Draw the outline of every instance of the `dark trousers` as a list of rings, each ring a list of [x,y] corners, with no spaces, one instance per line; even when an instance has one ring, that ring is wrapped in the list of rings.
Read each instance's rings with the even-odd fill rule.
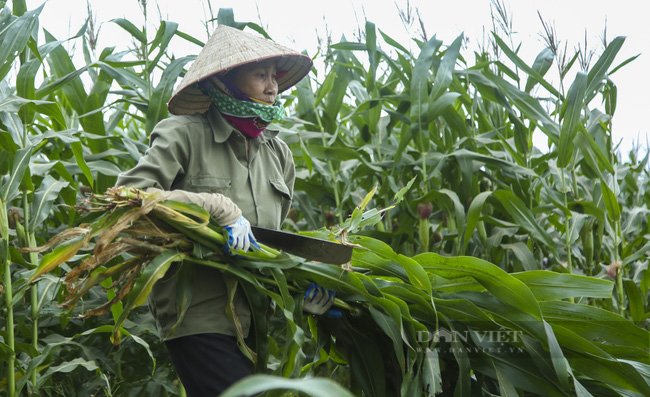
[[[187,392],[188,397],[215,397],[241,378],[251,374],[250,362],[239,350],[235,337],[219,334],[197,334],[173,339],[165,342],[173,364]]]

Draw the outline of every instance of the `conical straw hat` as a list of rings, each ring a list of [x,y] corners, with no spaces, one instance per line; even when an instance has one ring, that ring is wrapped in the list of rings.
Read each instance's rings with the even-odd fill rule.
[[[309,57],[261,37],[224,25],[220,25],[215,30],[172,95],[168,105],[169,112],[178,115],[188,115],[207,111],[211,102],[210,98],[199,89],[197,83],[214,74],[235,68],[247,63],[274,58],[278,60],[277,69],[280,73],[278,77],[278,91],[281,92],[293,86],[308,74],[312,66],[312,62]]]

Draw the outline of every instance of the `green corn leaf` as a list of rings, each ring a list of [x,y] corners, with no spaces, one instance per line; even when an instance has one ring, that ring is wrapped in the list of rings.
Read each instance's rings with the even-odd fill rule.
[[[379,60],[379,54],[377,51],[377,41],[375,24],[369,21],[366,21],[365,31],[366,33],[366,50],[368,54],[369,64],[369,70],[366,79],[366,89],[370,92],[374,91],[375,85],[376,72]]]
[[[75,111],[79,114],[84,114],[84,105],[87,95],[79,75],[90,65],[79,68],[75,67],[69,55],[63,47],[60,45],[54,48],[50,53],[48,59],[50,66],[54,71],[54,76],[58,79],[52,84],[60,85],[61,89],[67,100]],[[47,42],[57,41],[49,32],[45,31],[45,38]],[[42,95],[41,90],[37,90],[37,96]],[[83,119],[81,121],[83,125]]]
[[[22,52],[38,24],[38,18],[45,4],[43,4],[34,10],[29,11],[17,18],[12,18],[7,25],[3,26],[0,32],[0,41],[2,44],[0,47],[0,81],[4,80],[6,76],[11,69],[15,58]]]
[[[460,51],[461,46],[465,36],[462,34],[457,37],[447,49],[438,69],[434,79],[432,90],[429,97],[429,111],[433,107],[431,104],[436,102],[441,95],[449,88],[453,80],[453,73]]]
[[[412,285],[427,292],[431,292],[431,285],[428,276],[420,264],[416,261],[403,255],[395,253],[390,246],[377,240],[360,236],[355,236],[349,241],[360,245],[378,255],[394,261],[403,267]]]
[[[143,31],[137,28],[133,23],[126,19],[120,18],[116,18],[110,21],[116,24],[129,33],[134,38],[141,43],[145,44],[147,43],[147,39]]]
[[[115,66],[107,61],[105,62],[99,61],[95,64],[99,67],[120,84],[135,91],[134,94],[143,95],[147,92],[148,86],[146,81],[131,70]]]
[[[563,389],[569,389],[569,379],[571,376],[571,369],[554,333],[554,331],[550,324],[545,321],[543,321],[544,328],[546,332],[547,341],[552,364],[559,382]]]
[[[366,50],[367,49],[367,45],[363,43],[352,42],[348,42],[345,41],[334,44],[331,45],[330,48],[338,50],[360,51]]]
[[[19,96],[28,99],[37,99],[35,92],[36,92],[35,85],[36,76],[38,71],[42,65],[42,61],[38,59],[32,59],[22,64],[18,72],[16,79],[16,91]],[[21,110],[21,114],[26,121],[32,121],[36,112],[31,108]]]
[[[569,222],[569,229],[565,232],[567,236],[566,237],[566,241],[569,246],[574,244],[580,237],[580,233],[584,226],[585,222],[588,216],[580,213],[572,213]]]
[[[465,149],[460,149],[449,155],[459,158],[465,158],[485,164],[493,166],[499,169],[506,170],[524,176],[531,176],[536,177],[537,175],[534,171],[529,168],[521,166],[520,165],[497,157],[485,155]]]
[[[512,276],[523,282],[531,291],[539,301],[560,300],[574,297],[611,298],[613,287],[612,281],[573,274],[559,273],[548,271],[537,270],[518,273],[512,273]]]
[[[56,198],[58,197],[62,189],[68,186],[68,182],[56,180],[49,173],[43,180],[34,194],[34,200],[31,207],[32,213],[30,225],[30,230],[36,229],[48,216]]]
[[[604,170],[606,170],[613,174],[614,173],[614,169],[607,155],[603,152],[594,139],[586,130],[582,125],[578,125],[578,132],[573,140],[576,147],[580,152],[585,160],[592,168],[600,173]]]
[[[453,394],[457,396],[462,396],[471,394],[471,389],[472,375],[471,364],[466,349],[462,349],[460,345],[460,341],[453,341],[454,348],[454,356],[458,364],[459,368],[458,380]],[[458,330],[450,322],[450,329],[453,333]]]
[[[18,189],[25,173],[29,165],[32,153],[32,147],[30,146],[17,150],[14,156],[12,170],[11,168],[11,173],[8,179],[0,188],[0,197],[4,203],[11,201],[14,198],[18,191]]]
[[[186,315],[192,301],[193,289],[193,272],[194,266],[188,263],[186,264],[181,264],[177,274],[176,300],[175,302],[176,306],[177,320],[171,329],[170,333],[173,334],[181,323]]]
[[[609,43],[599,58],[589,72],[588,75],[586,93],[587,95],[586,104],[596,95],[598,88],[607,74],[607,72],[621,48],[625,40],[624,36],[618,36]]]
[[[175,34],[180,37],[202,48],[204,47],[205,43],[186,33],[177,30]]]
[[[77,164],[85,177],[88,184],[92,189],[94,183],[94,179],[91,171],[84,157],[83,148],[80,141],[70,143],[70,146],[74,154]]]
[[[516,223],[531,233],[533,237],[542,242],[555,253],[555,243],[548,233],[543,229],[534,215],[525,205],[522,200],[513,193],[509,191],[501,190],[497,190],[493,194],[500,202]]]
[[[534,65],[532,68],[525,63],[515,52],[511,50],[505,42],[495,33],[493,33],[493,37],[498,45],[504,52],[504,53],[509,59],[515,63],[515,65],[525,71],[529,76],[529,82],[532,77],[535,82],[540,84],[557,98],[561,97],[560,93],[549,83],[542,77],[544,69],[544,67],[547,71],[551,64],[548,57],[553,55],[543,51],[538,56],[535,62],[537,65],[541,64],[538,70]],[[529,91],[528,86],[531,83],[527,83],[526,90]],[[544,57],[538,62],[539,57]],[[546,64],[549,66],[544,66]]]
[[[295,91],[297,96],[297,114],[301,119],[306,120],[314,124],[317,124],[315,98],[313,89],[310,82],[310,79],[306,78],[301,80],[295,87]],[[299,131],[298,136],[302,141],[302,135]]]
[[[18,144],[20,147],[24,147],[30,143],[28,142],[23,142],[26,137],[25,132],[25,127],[21,120],[20,114],[12,112],[10,113],[4,112],[0,112],[0,121],[6,128],[9,132],[14,142]]]
[[[487,313],[472,302],[465,299],[452,299],[447,297],[444,299],[434,299],[436,309],[447,318],[454,320],[461,321],[467,324],[480,324],[487,329],[498,329],[499,325]]]
[[[481,215],[482,209],[486,200],[492,193],[491,191],[487,191],[479,194],[473,199],[468,210],[466,223],[464,229],[463,237],[462,252],[465,252],[469,243],[471,237],[477,225]]]
[[[378,29],[382,37],[386,43],[404,53],[408,54],[409,52],[407,49],[382,31],[381,29]]]
[[[413,259],[428,272],[450,279],[469,276],[475,279],[480,283],[491,293],[501,301],[513,306],[522,311],[530,314],[537,318],[541,318],[541,312],[534,295],[526,285],[495,265],[477,258],[467,257],[445,257],[432,253],[417,254]]]
[[[522,242],[515,242],[517,243],[505,244],[500,244],[503,248],[511,251],[515,256],[522,264],[524,270],[530,271],[539,269],[541,265],[538,262],[529,248],[526,243]]]
[[[8,87],[5,82],[0,81],[0,101],[0,112],[12,113],[13,112],[18,112],[20,108],[24,105],[28,103],[41,104],[47,104],[52,102],[42,101],[30,100],[13,95],[8,93]],[[21,142],[22,138],[18,141]]]
[[[600,182],[600,186],[602,191],[602,195],[605,205],[607,211],[607,215],[611,221],[616,222],[621,218],[620,206],[618,202],[617,197],[604,179],[605,178],[601,178]]]
[[[538,54],[532,66],[532,70],[534,70],[538,75],[541,79],[548,71],[553,63],[554,56],[553,52],[550,48],[546,47]],[[528,76],[525,88],[525,92],[530,92],[533,88],[538,82],[538,78]]]
[[[650,251],[650,242],[648,242],[641,248],[636,248],[633,254],[629,256],[626,256],[624,260],[623,261],[623,266],[629,265],[629,264],[642,258],[645,258],[648,251]],[[650,272],[646,271],[647,274],[650,275]]]
[[[268,301],[264,295],[258,293],[254,286],[248,283],[239,283],[244,292],[251,309],[252,330],[254,330],[254,336],[249,335],[249,340],[255,339],[251,343],[254,347],[257,357],[256,369],[263,372],[267,370],[268,358],[270,353],[268,336],[269,332],[269,327],[268,320],[266,315],[268,307]]]
[[[500,396],[507,397],[518,397],[519,395],[515,387],[511,381],[506,371],[503,371],[499,361],[493,361],[494,369],[499,386]]]
[[[424,389],[428,391],[430,396],[433,396],[443,391],[442,386],[441,366],[437,351],[435,349],[431,349],[431,351],[426,353],[423,362],[423,382],[425,386]]]
[[[587,340],[596,341],[605,341],[610,344],[648,349],[649,332],[637,326],[628,320],[610,311],[598,307],[572,303],[564,301],[548,301],[539,303],[541,309],[545,319],[550,323],[560,325],[580,335]]]
[[[82,234],[58,246],[50,253],[43,257],[38,267],[28,280],[28,283],[31,283],[42,275],[51,271],[63,263],[69,260],[76,255],[78,251],[87,245],[87,234]]]
[[[161,21],[160,26],[154,38],[149,47],[149,54],[153,53],[153,52],[158,46],[159,48],[158,54],[150,62],[148,71],[153,72],[154,68],[159,66],[161,57],[168,52],[168,45],[176,33],[178,26],[177,22]]]
[[[402,321],[399,306],[395,303],[383,298],[377,298],[373,300],[387,312],[385,313],[375,308],[373,304],[369,309],[370,314],[375,322],[391,340],[393,345],[393,349],[401,368],[404,368],[405,363],[404,348],[404,342],[402,336]]]
[[[337,60],[341,64],[336,64],[332,69],[326,79],[330,77],[329,85],[324,88],[329,89],[326,95],[322,94],[320,89],[318,90],[317,105],[322,98],[324,105],[324,111],[322,115],[322,120],[325,131],[333,134],[337,128],[336,119],[339,115],[343,106],[345,97],[347,92],[347,87],[352,79],[352,73],[349,68],[344,64],[348,62],[345,58],[346,52],[339,52]]]
[[[0,356],[3,360],[7,360],[14,355],[15,355],[15,352],[6,344],[2,342],[0,342]]]
[[[371,251],[361,250],[354,250],[351,262],[352,266],[363,268],[371,270],[373,274],[380,276],[401,278],[404,281],[409,281],[408,276],[404,268],[394,261],[385,257],[379,255]]]
[[[80,367],[85,368],[87,371],[92,372],[98,369],[100,367],[92,360],[88,361],[82,358],[76,358],[71,360],[50,368],[44,373],[39,375],[35,388],[41,388],[45,383],[49,381],[52,376],[57,373],[69,373],[76,370]]]
[[[427,120],[433,121],[454,105],[456,101],[462,94],[454,92],[449,92],[443,94],[435,99],[429,103],[427,115]]]
[[[414,66],[411,78],[410,94],[411,96],[411,114],[412,126],[411,130],[414,138],[422,152],[426,152],[425,142],[428,142],[428,131],[425,127],[427,118],[429,93],[429,80],[430,70],[434,62],[435,57],[435,53],[442,43],[434,36],[423,46]]]
[[[485,75],[512,103],[520,111],[527,117],[532,120],[536,120],[540,124],[540,128],[548,137],[554,141],[559,140],[560,132],[558,126],[542,106],[539,101],[527,93],[518,89],[518,88],[501,78],[490,73],[486,73]]]
[[[38,99],[44,97],[69,84],[75,84],[76,79],[90,68],[90,65],[87,65],[81,68],[73,70],[63,76],[44,86],[39,88],[35,91],[35,95]],[[85,101],[85,95],[80,95],[83,96]],[[80,114],[84,113],[83,110]]]
[[[192,57],[184,57],[173,60],[165,69],[158,84],[153,91],[147,108],[146,131],[149,133],[158,122],[167,116],[167,103],[171,97],[173,89],[177,79],[181,74],[185,65],[192,60]]]
[[[586,354],[584,350],[580,350],[577,346],[585,347],[585,343],[579,343],[580,337],[576,334],[566,330],[562,331],[561,327],[554,326],[553,329],[560,340],[564,339],[563,345],[567,347],[565,354],[570,363],[582,377],[586,377],[608,388],[613,388],[622,390],[620,395],[649,395],[650,391],[647,381],[643,378],[641,371],[637,370],[634,365],[623,360],[618,360],[608,357],[600,356],[592,353]],[[571,339],[566,340],[566,335],[571,335]],[[635,363],[637,366],[641,363]]]
[[[630,316],[633,321],[638,324],[642,324],[646,317],[645,306],[643,297],[638,285],[632,280],[623,280],[623,282],[626,293],[628,301],[628,308]]]
[[[574,154],[574,145],[573,141],[578,131],[581,120],[581,116],[583,108],[587,86],[587,75],[579,71],[574,81],[569,90],[565,104],[566,108],[561,126],[560,139],[558,147],[558,156],[557,165],[561,168],[566,168],[569,164]]]

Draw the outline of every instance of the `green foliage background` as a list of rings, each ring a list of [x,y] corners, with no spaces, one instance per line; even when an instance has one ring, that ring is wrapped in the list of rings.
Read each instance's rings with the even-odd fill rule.
[[[617,37],[606,45],[593,64],[581,64],[579,52],[562,64],[552,43],[530,64],[496,32],[492,37],[501,57],[485,52],[463,55],[463,36],[448,44],[433,38],[415,41],[419,51],[412,52],[367,21],[364,41],[332,43],[320,55],[325,65],[284,96],[291,115],[280,124],[282,138],[292,147],[298,170],[294,207],[285,228],[296,232],[340,225],[351,215],[351,240],[366,248],[355,253],[352,265],[371,272],[348,274],[337,268],[326,270],[304,264],[287,271],[287,279],[310,278],[342,291],[342,296],[361,303],[368,310],[335,323],[300,317],[287,323],[290,297],[284,290],[268,327],[281,343],[268,345],[268,372],[290,378],[329,376],[356,395],[468,394],[470,389],[478,395],[648,395],[650,372],[648,321],[649,311],[647,154],[641,159],[635,151],[623,163],[614,151],[610,127],[616,107],[616,85],[610,76],[629,61],[616,58],[625,38]],[[0,2],[0,252],[2,284],[0,332],[1,386],[9,396],[21,391],[41,395],[175,395],[181,392],[145,307],[136,309],[121,329],[124,339],[117,347],[107,341],[112,327],[106,323],[120,317],[122,307],[113,307],[112,317],[80,321],[74,316],[111,298],[112,290],[97,289],[72,313],[57,307],[64,292],[57,276],[47,275],[31,286],[25,283],[41,260],[41,255],[21,253],[18,248],[40,246],[57,233],[88,220],[71,208],[89,192],[102,193],[114,184],[118,173],[133,166],[146,148],[151,128],[167,115],[166,102],[192,56],[176,58],[166,49],[174,36],[201,45],[171,21],[162,21],[153,37],[127,20],[113,21],[131,34],[138,47],[129,52],[115,52],[115,48],[91,49],[84,25],[73,38],[55,38],[46,31],[40,43],[38,18],[42,8],[27,10],[23,1]],[[482,322],[526,333],[522,346],[529,356],[522,362],[494,354],[426,356],[412,346],[417,330],[466,330]],[[331,385],[318,380],[303,384],[275,378],[252,378],[243,388],[311,390],[315,395]],[[217,22],[260,31],[256,24],[236,22],[231,10],[220,10]],[[83,51],[85,63],[75,64],[62,44],[74,39]],[[533,133],[547,136],[550,150],[542,152],[533,146]],[[376,188],[366,208],[389,209],[361,214],[357,206]],[[553,86],[545,77],[551,68],[558,68],[562,83]],[[81,253],[60,267],[65,271],[82,259]],[[272,273],[279,285],[289,285],[281,274]],[[379,346],[394,346],[394,352],[377,352]]]

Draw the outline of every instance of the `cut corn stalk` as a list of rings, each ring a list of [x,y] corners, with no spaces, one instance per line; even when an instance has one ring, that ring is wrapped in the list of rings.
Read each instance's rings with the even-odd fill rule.
[[[108,190],[105,195],[91,195],[83,205],[76,207],[79,211],[104,213],[99,219],[92,223],[65,230],[40,247],[22,251],[41,252],[54,248],[51,252],[44,256],[39,266],[27,280],[31,284],[44,274],[51,272],[77,255],[84,254],[88,256],[66,273],[64,281],[68,294],[61,306],[71,310],[92,289],[108,278],[119,278],[111,287],[117,290],[115,297],[99,307],[87,310],[81,317],[104,315],[111,306],[125,299],[126,303],[121,315],[116,322],[113,337],[115,342],[119,341],[119,328],[134,308],[143,304],[157,279],[162,278],[172,262],[192,259],[214,264],[235,262],[244,263],[253,268],[272,265],[279,268],[295,267],[301,260],[260,243],[261,250],[253,252],[237,252],[236,256],[224,255],[227,232],[212,220],[207,212],[197,205],[163,200],[157,195],[132,188],[117,187]],[[84,252],[92,239],[96,240],[91,252]],[[117,260],[125,254],[134,257],[124,260]],[[178,315],[182,319],[183,311]]]

